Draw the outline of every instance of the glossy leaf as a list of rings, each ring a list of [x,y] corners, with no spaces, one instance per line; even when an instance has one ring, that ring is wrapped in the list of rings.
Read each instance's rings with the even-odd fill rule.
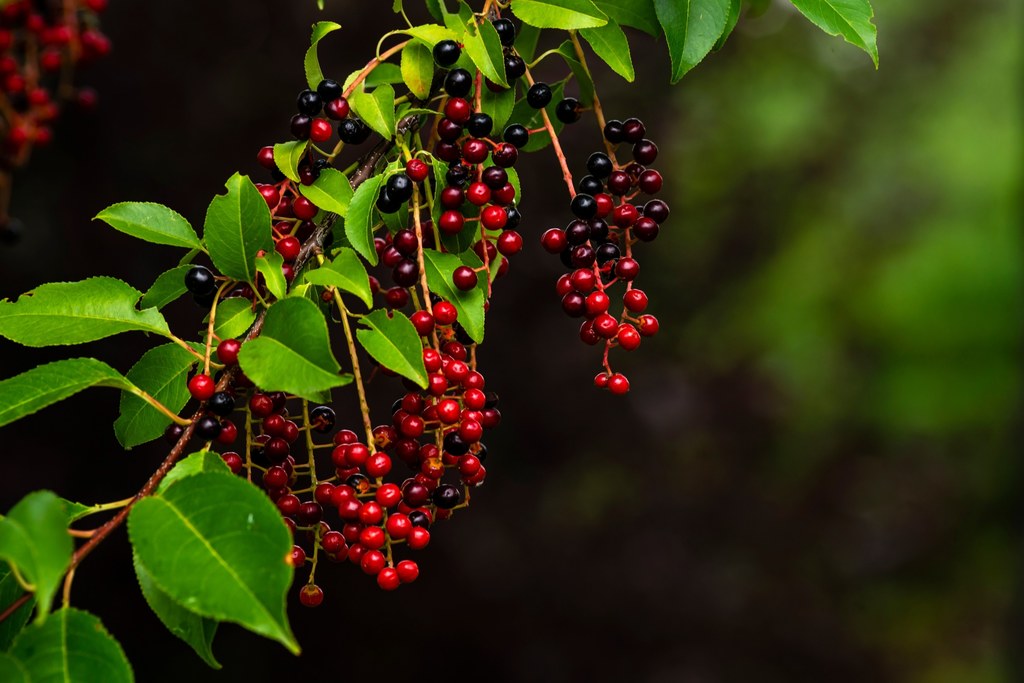
[[[153,308],[160,309],[182,296],[187,290],[184,284],[184,276],[193,266],[186,264],[171,269],[161,274],[154,282],[142,297],[139,305],[140,309]]]
[[[304,62],[304,69],[307,83],[310,88],[315,90],[319,84],[324,78],[318,57],[317,48],[317,44],[327,35],[332,32],[341,28],[341,25],[331,21],[325,21],[321,22],[317,22],[313,27],[310,45],[305,55]]]
[[[6,619],[0,623],[0,652],[7,650],[17,635],[28,621],[35,603],[34,598],[30,599],[15,611]],[[9,566],[5,562],[0,562],[0,609],[5,609],[21,597],[24,592],[12,573]],[[0,681],[5,680],[1,674]]]
[[[243,297],[232,297],[218,303],[214,324],[214,332],[217,337],[223,339],[240,337],[255,321],[256,314],[250,301]]]
[[[588,71],[579,60],[571,41],[565,41],[559,46],[558,51],[572,72],[578,92],[577,97],[583,106],[592,106],[595,90],[592,78]],[[561,123],[554,114],[548,114],[556,126]],[[558,100],[553,97],[549,110],[554,111],[553,105],[557,105]]]
[[[287,283],[282,269],[284,262],[282,255],[276,251],[271,251],[264,255],[256,258],[256,269],[263,277],[267,289],[274,297],[279,299],[284,298],[287,292]]]
[[[398,311],[390,318],[387,311],[380,309],[371,312],[361,318],[360,323],[366,325],[367,329],[359,328],[356,333],[358,340],[363,347],[378,363],[425,388],[427,384],[427,374],[423,359],[423,347],[420,336],[407,316]]]
[[[372,308],[372,294],[366,269],[359,257],[353,250],[346,248],[341,248],[334,260],[329,262],[318,268],[306,271],[305,278],[310,283],[322,286],[332,286],[357,296],[368,308]]]
[[[226,182],[227,194],[215,196],[207,211],[204,229],[204,239],[214,265],[226,276],[242,281],[251,283],[256,280],[255,257],[260,250],[268,252],[274,249],[271,231],[271,216],[267,203],[248,177],[236,173]]]
[[[148,350],[125,376],[128,380],[153,397],[175,414],[182,409],[188,400],[189,394],[186,384],[189,369],[199,360],[195,356],[176,344],[170,343]],[[120,405],[120,414],[114,425],[114,432],[120,444],[127,449],[160,437],[170,423],[170,419],[139,397],[129,393],[122,393]]]
[[[723,32],[726,26],[730,7],[730,0],[654,0],[657,16],[666,36],[672,65],[671,80],[674,84],[707,55]]]
[[[0,521],[0,559],[11,564],[25,581],[33,586],[38,606],[36,622],[41,624],[45,619],[55,594],[71,559],[73,548],[72,539],[67,532],[66,509],[61,499],[50,491],[37,491],[24,496]]]
[[[130,665],[119,643],[108,633],[99,619],[87,612],[67,607],[55,612],[46,623],[29,626],[17,638],[8,654],[18,659],[27,672],[32,683],[89,683],[101,681],[105,683],[131,683],[134,679]]]
[[[509,120],[515,105],[515,88],[511,87],[494,92],[489,88],[483,87],[481,93],[481,111],[491,116],[495,133],[499,134]]]
[[[341,172],[333,168],[325,168],[321,172],[319,177],[310,185],[298,185],[301,194],[311,200],[315,205],[324,210],[342,216],[346,215],[354,192],[348,178]]]
[[[478,287],[468,291],[462,291],[456,288],[452,281],[452,275],[455,269],[464,265],[464,261],[454,254],[444,254],[432,249],[424,249],[424,259],[428,285],[431,291],[454,304],[458,314],[458,321],[474,341],[482,343],[484,336],[484,292]],[[480,265],[479,261],[472,252],[466,252]]]
[[[170,331],[162,315],[155,309],[138,310],[135,305],[142,293],[125,283],[111,277],[95,277],[77,282],[45,283],[15,301],[0,301],[0,335],[20,344],[33,347],[77,344],[100,339],[128,331],[144,331],[168,337]]]
[[[878,53],[876,41],[876,29],[872,22],[873,10],[868,0],[791,0],[793,5],[814,24],[830,35],[840,35],[848,42],[864,50],[871,58],[876,68],[878,67]]]
[[[220,455],[211,451],[203,450],[191,454],[174,465],[157,487],[157,494],[162,493],[173,483],[183,478],[197,474],[208,473],[222,474],[234,476]]]
[[[373,130],[387,139],[393,138],[395,134],[396,124],[394,99],[395,95],[393,87],[389,84],[381,84],[370,92],[360,88],[353,91],[349,99],[352,110]]]
[[[615,20],[620,26],[627,26],[638,29],[652,36],[656,37],[660,35],[662,31],[656,13],[653,0],[594,0],[595,5],[611,19]]]
[[[540,28],[550,28],[567,30],[598,27],[606,23],[608,17],[590,0],[512,0],[511,8],[516,17],[525,23]]]
[[[434,64],[431,49],[419,41],[410,41],[401,52],[401,70],[404,82],[414,96],[420,99],[426,99],[430,92],[434,71]]]
[[[579,33],[586,40],[597,55],[611,68],[629,82],[633,81],[635,77],[628,41],[620,26],[610,18],[605,26],[591,29],[582,29]]]
[[[220,621],[230,621],[281,643],[294,653],[300,651],[287,622],[285,598],[294,572],[285,560],[293,541],[277,509],[264,493],[243,479],[216,473],[202,473],[180,479],[161,493],[141,500],[131,511],[128,524],[129,534],[138,562],[161,591],[191,612]],[[306,301],[301,299],[289,299],[275,305]]]
[[[345,234],[349,242],[356,251],[372,265],[376,265],[378,259],[373,240],[373,220],[374,208],[383,180],[383,176],[379,174],[369,178],[357,188],[351,201],[345,223]]]
[[[294,182],[300,182],[298,170],[299,165],[305,155],[309,145],[309,142],[305,140],[296,140],[283,143],[274,144],[273,149],[274,160],[277,167],[286,177]]]
[[[471,23],[467,25],[465,34],[463,38],[465,51],[476,66],[487,79],[503,87],[507,87],[508,83],[505,74],[503,49],[497,31],[488,20],[480,24]]]
[[[352,376],[339,374],[340,366],[331,351],[326,321],[318,306],[306,298],[285,298],[269,306],[260,336],[243,344],[239,356],[240,364],[247,377],[267,391],[285,391],[314,401],[322,391],[350,383]]]
[[[518,28],[515,44],[516,52],[528,63],[532,62],[535,54],[541,31],[539,28],[525,24],[521,24]]]
[[[435,44],[443,40],[461,40],[461,32],[457,33],[450,28],[436,24],[425,24],[406,28],[390,32],[384,36],[385,38],[392,35],[407,35],[417,39],[426,44],[429,49],[432,49]]]
[[[380,64],[371,72],[366,77],[363,83],[366,88],[374,88],[380,85],[385,84],[395,85],[403,82],[400,66],[389,62],[385,62]]]
[[[729,11],[727,17],[726,25],[722,33],[713,46],[713,50],[720,50],[737,25],[742,8],[742,0],[730,0]]]
[[[148,202],[124,202],[110,206],[99,213],[93,220],[102,220],[115,229],[137,238],[153,243],[181,247],[188,249],[201,249],[202,245],[197,235],[187,220],[176,212],[160,204]]]

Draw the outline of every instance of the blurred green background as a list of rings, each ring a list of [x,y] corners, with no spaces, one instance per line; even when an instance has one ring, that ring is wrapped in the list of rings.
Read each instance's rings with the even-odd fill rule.
[[[1021,240],[1023,3],[1007,0],[875,0],[882,68],[876,72],[863,52],[819,32],[781,2],[759,17],[744,17],[729,43],[669,91],[664,48],[641,36],[633,41],[639,79],[632,87],[606,71],[597,82],[609,117],[641,116],[659,146],[673,214],[657,242],[640,247],[641,279],[663,331],[622,362],[634,388],[624,400],[590,389],[599,355],[576,341],[576,323],[561,316],[553,288],[559,265],[536,245],[541,231],[568,219],[557,167],[547,151],[523,160],[526,250],[497,289],[481,360],[489,386],[502,394],[504,423],[490,442],[489,480],[472,507],[436,533],[418,584],[384,596],[350,566],[331,572],[322,609],[292,613],[306,655],[300,660],[229,627],[214,645],[227,670],[210,672],[150,616],[134,588],[124,541],[113,541],[78,572],[75,597],[122,639],[141,681],[255,680],[336,672],[338,678],[681,682],[906,681],[914,683],[991,683],[1024,680],[1024,528],[1021,369],[1024,266]],[[15,207],[31,230],[20,247],[0,251],[0,295],[13,295],[42,281],[114,273],[142,289],[175,258],[88,223],[87,218],[115,200],[165,201],[198,224],[209,199],[233,169],[260,175],[252,157],[260,145],[284,139],[309,24],[317,18],[341,18],[345,35],[323,59],[342,76],[367,60],[384,5],[329,2],[324,16],[297,3],[227,1],[197,12],[114,2],[106,22],[116,53],[90,75],[105,100],[95,120],[65,122],[61,148],[41,154],[17,180]],[[122,455],[109,432],[117,398],[98,393],[5,429],[8,474],[0,486],[5,508],[31,487],[48,486],[73,499],[115,499],[131,491],[160,458],[160,445]],[[589,118],[566,132],[567,153],[576,172],[601,142]],[[4,345],[4,376],[63,354]],[[133,339],[87,349],[125,369],[147,343]],[[196,314],[187,306],[176,313],[187,326]]]

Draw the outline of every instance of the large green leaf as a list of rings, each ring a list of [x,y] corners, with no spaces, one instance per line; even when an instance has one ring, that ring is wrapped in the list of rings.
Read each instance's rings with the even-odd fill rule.
[[[319,208],[343,216],[347,214],[348,208],[354,193],[349,180],[343,173],[333,168],[327,168],[322,170],[319,177],[310,185],[299,185],[301,194],[312,201]]]
[[[430,48],[415,39],[407,44],[401,53],[401,70],[404,82],[414,96],[422,100],[429,96],[434,73],[434,64]]]
[[[184,282],[185,274],[194,266],[186,264],[171,269],[160,274],[143,296],[138,306],[143,309],[150,308],[160,309],[177,299],[187,291]]]
[[[667,39],[672,68],[671,82],[675,83],[707,55],[723,32],[726,26],[730,9],[730,0],[654,0],[656,12]]]
[[[7,654],[0,652],[0,681],[7,683],[31,683],[28,672],[20,662],[19,660]]]
[[[17,635],[27,622],[35,603],[34,598],[30,599],[0,623],[0,652],[7,650]],[[22,596],[24,592],[7,565],[0,561],[0,610],[5,609]],[[2,675],[0,675],[0,680],[5,680]]]
[[[369,92],[361,88],[357,88],[350,96],[349,100],[352,110],[373,130],[381,135],[386,139],[394,138],[396,127],[395,106],[394,102],[395,96],[394,88],[389,84],[381,84]]]
[[[256,269],[262,276],[267,289],[274,297],[279,299],[284,298],[287,292],[287,282],[282,269],[284,262],[282,255],[276,251],[271,251],[264,255],[256,258]]]
[[[248,378],[263,389],[284,391],[313,400],[323,391],[350,383],[352,377],[346,374],[339,374],[340,366],[331,351],[326,321],[318,306],[306,298],[286,298],[275,303],[268,308],[260,336],[243,344],[239,356],[240,365]]]
[[[425,388],[427,384],[427,374],[423,359],[423,348],[421,338],[410,320],[399,311],[390,317],[387,311],[379,309],[364,315],[360,320],[368,329],[357,329],[357,338],[365,350],[381,365],[415,382],[420,386]]]
[[[309,144],[308,140],[295,140],[282,143],[278,143],[273,146],[273,154],[275,163],[277,167],[286,177],[294,182],[300,182],[298,167],[307,151]]]
[[[155,309],[137,310],[136,303],[142,294],[126,283],[111,277],[95,277],[78,282],[47,283],[18,298],[16,302],[0,301],[0,335],[23,345],[35,347],[76,344],[97,340],[123,332],[137,330],[169,337],[170,331],[162,315]]]
[[[128,380],[149,394],[174,413],[180,412],[189,398],[186,380],[189,369],[197,362],[197,357],[176,344],[171,343],[149,349],[125,375]],[[114,425],[115,436],[126,450],[160,437],[170,422],[169,418],[138,396],[128,393],[121,393],[120,414]]]
[[[219,454],[211,451],[203,450],[191,454],[174,465],[157,487],[156,493],[159,494],[165,491],[169,486],[183,478],[203,473],[218,473],[233,476],[232,472]]]
[[[117,230],[143,240],[158,244],[182,247],[189,249],[201,249],[202,245],[197,235],[187,220],[176,212],[160,204],[147,202],[124,202],[110,206],[98,214],[94,219],[102,220]]]
[[[620,26],[613,19],[609,19],[607,25],[597,28],[580,30],[580,35],[586,40],[597,55],[617,73],[630,83],[635,77],[628,41]]]
[[[383,175],[378,174],[367,179],[356,189],[349,206],[349,210],[345,222],[345,234],[349,242],[355,250],[372,265],[376,265],[378,260],[373,241],[373,221],[374,207],[383,182]]]
[[[608,17],[590,0],[512,0],[511,5],[512,12],[524,23],[540,28],[551,28],[567,30],[598,27],[606,23]]]
[[[509,86],[505,74],[503,50],[497,31],[489,21],[485,21],[481,24],[469,23],[466,28],[466,33],[463,38],[466,53],[483,75],[491,81],[503,87]]]
[[[277,510],[263,492],[242,479],[217,473],[202,473],[180,479],[160,494],[141,500],[129,515],[129,534],[138,562],[159,589],[171,599],[197,614],[220,621],[230,621],[281,643],[296,654],[299,649],[287,621],[285,599],[294,571],[285,561],[293,541]]]
[[[39,366],[14,377],[0,381],[0,426],[5,425],[71,396],[89,387],[102,386],[131,391],[136,389],[127,379],[108,365],[92,358],[77,358],[57,361]]]
[[[56,612],[46,623],[29,626],[19,636],[8,653],[18,660],[27,672],[32,683],[131,683],[134,679],[130,665],[120,645],[106,630],[98,618],[87,612],[67,607]]]
[[[654,6],[654,0],[594,0],[595,5],[607,15],[621,25],[636,28],[657,38],[661,33],[661,29]]]
[[[359,257],[352,249],[342,247],[332,262],[326,262],[321,267],[306,271],[305,278],[310,283],[322,286],[332,286],[357,296],[368,308],[372,308],[372,294],[366,269]]]
[[[214,265],[226,276],[250,283],[256,281],[255,258],[260,249],[266,252],[273,250],[273,240],[271,230],[271,216],[267,203],[248,177],[236,173],[226,182],[227,194],[215,196],[208,208],[204,228],[204,239]]]
[[[8,512],[6,517],[0,518],[0,560],[6,561],[16,568],[22,578],[33,586],[38,608],[36,623],[44,621],[58,587],[71,559],[73,548],[72,539],[67,532],[66,509],[61,499],[50,491],[37,491],[27,495]]]
[[[218,303],[214,323],[214,332],[217,337],[224,339],[237,337],[244,333],[252,324],[257,316],[250,301],[243,297],[232,297]]]
[[[872,22],[873,10],[868,0],[791,0],[793,5],[814,24],[830,35],[840,35],[848,42],[864,50],[871,58],[876,68],[878,67],[878,53],[876,41],[876,29]]]
[[[320,40],[330,33],[341,28],[340,24],[330,21],[316,22],[313,26],[310,45],[305,55],[304,62],[304,69],[307,82],[310,88],[315,90],[324,78],[318,57],[317,46]]]
[[[467,263],[456,255],[441,253],[432,249],[423,249],[428,285],[432,291],[455,305],[458,315],[458,321],[473,340],[482,343],[484,336],[484,291],[479,286],[469,291],[461,291],[453,285],[452,276],[455,269]],[[474,252],[467,252],[466,258],[475,259],[475,265],[481,265]],[[480,283],[484,284],[485,278],[480,278]]]

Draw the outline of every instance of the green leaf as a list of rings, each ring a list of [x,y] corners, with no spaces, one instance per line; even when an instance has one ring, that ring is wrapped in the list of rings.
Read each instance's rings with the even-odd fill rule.
[[[184,282],[185,274],[193,267],[187,264],[175,267],[161,274],[154,282],[142,297],[139,305],[140,309],[154,308],[158,310],[176,300],[187,291]]]
[[[20,344],[33,347],[76,344],[97,340],[127,331],[143,331],[169,337],[170,331],[162,315],[155,309],[138,310],[135,306],[141,295],[136,289],[118,279],[107,277],[96,277],[77,282],[46,283],[19,297],[16,302],[0,301],[0,335]]]
[[[10,510],[6,517],[0,518],[0,559],[8,562],[17,569],[24,580],[33,585],[38,607],[36,622],[41,623],[45,620],[54,596],[70,561],[73,549],[72,537],[67,533],[66,510],[62,500],[51,491],[37,491],[27,495]]]
[[[730,0],[729,10],[725,27],[722,33],[713,46],[713,50],[718,50],[722,48],[736,26],[738,22],[742,7],[742,0]]]
[[[386,62],[378,65],[363,81],[364,86],[368,88],[374,88],[380,85],[387,84],[398,84],[403,82],[403,77],[399,65]]]
[[[662,32],[654,6],[654,0],[594,0],[594,4],[610,18],[622,26],[627,26],[638,29],[654,37],[660,36]]]
[[[274,160],[277,167],[289,180],[296,182],[300,181],[298,170],[299,165],[307,151],[309,144],[308,140],[296,140],[283,143],[278,143],[273,146],[273,150]]]
[[[671,83],[675,83],[707,55],[725,29],[728,17],[730,0],[654,0],[657,16],[666,36],[672,65]]]
[[[323,21],[314,23],[309,47],[304,57],[304,71],[309,88],[315,90],[324,77],[319,62],[317,50],[317,43],[330,33],[341,28],[340,24],[330,21]]]
[[[282,269],[284,261],[282,255],[276,251],[271,251],[264,255],[256,258],[256,270],[263,275],[267,289],[275,298],[279,299],[284,298],[287,292],[287,283]]]
[[[425,0],[426,7],[430,15],[437,21],[443,21],[444,15],[441,9],[440,0]]]
[[[200,473],[180,479],[162,493],[140,500],[129,515],[128,530],[137,560],[158,588],[170,598],[192,612],[219,621],[230,621],[279,642],[297,655],[299,649],[287,621],[285,598],[294,572],[285,559],[292,546],[292,539],[275,506],[264,493],[243,479],[216,473]],[[289,299],[274,305],[307,301],[302,299]]]
[[[540,110],[536,110],[529,106],[524,97],[516,105],[511,116],[511,120],[522,124],[530,130],[535,130],[543,127],[543,119]],[[558,120],[555,111],[558,103],[564,96],[564,82],[552,83],[552,99],[546,109],[553,127],[557,134],[565,125]],[[544,148],[551,143],[551,138],[545,129],[531,134],[528,142],[521,152],[533,152]],[[521,200],[517,189],[517,201]]]
[[[540,28],[551,28],[567,30],[598,27],[606,24],[607,16],[590,0],[512,0],[511,5],[512,12],[524,23]]]
[[[342,216],[346,215],[354,192],[348,179],[343,173],[333,168],[326,168],[321,171],[320,175],[312,185],[299,185],[301,194],[312,201],[315,205],[322,209]]]
[[[7,683],[31,683],[27,670],[23,666],[16,658],[4,653],[0,653],[0,681]]]
[[[387,311],[379,309],[364,315],[359,321],[369,329],[358,329],[356,333],[361,346],[381,365],[413,381],[421,387],[427,387],[427,374],[423,359],[423,347],[421,339],[411,321],[401,311],[390,317]]]
[[[30,599],[0,623],[0,652],[7,650],[17,635],[27,622],[35,604],[34,597]],[[24,592],[12,573],[9,566],[0,561],[0,609],[5,609],[21,597]],[[2,673],[0,673],[0,680],[6,680]],[[0,672],[4,671],[0,666]]]
[[[332,286],[357,296],[368,308],[372,308],[372,294],[366,269],[359,257],[351,248],[341,248],[334,260],[318,268],[306,271],[305,278],[310,283],[322,286]]]
[[[458,312],[458,321],[474,341],[482,343],[484,336],[484,292],[479,286],[469,291],[462,291],[456,288],[452,281],[452,275],[455,269],[463,265],[469,265],[456,255],[440,253],[432,249],[423,249],[428,286],[430,290],[453,304]],[[473,252],[467,252],[468,258],[476,259],[476,266],[482,265]],[[484,278],[479,278],[482,284]]]
[[[378,174],[369,178],[357,188],[351,201],[345,223],[345,234],[349,242],[358,253],[372,265],[377,265],[377,255],[373,241],[373,220],[374,206],[384,179],[382,175]]]
[[[284,391],[316,401],[318,393],[350,383],[352,376],[339,374],[340,366],[331,352],[326,320],[316,304],[306,298],[286,298],[275,303],[268,308],[260,336],[243,344],[239,356],[240,365],[248,378],[263,389]]]
[[[218,622],[190,611],[178,603],[160,589],[138,559],[137,555],[133,555],[133,561],[140,588],[147,603],[159,619],[170,632],[185,642],[212,668],[220,670],[221,666],[212,653],[212,642],[217,630]]]
[[[628,82],[632,82],[635,77],[634,69],[631,59],[629,45],[626,37],[619,25],[610,18],[605,26],[592,29],[582,29],[579,33],[586,40],[597,55],[611,68]]]
[[[100,512],[100,505],[89,506],[81,503],[72,501],[62,498],[61,500],[64,505],[66,514],[66,521],[69,526],[74,522],[96,512]]]
[[[516,51],[524,61],[528,63],[532,62],[535,54],[541,31],[542,30],[527,24],[523,24],[518,28],[515,44]]]
[[[485,21],[479,25],[471,22],[467,26],[466,33],[463,37],[465,51],[476,66],[489,80],[503,87],[508,86],[505,73],[503,49],[497,31],[489,21]]]
[[[252,302],[242,297],[232,297],[219,302],[214,323],[214,334],[221,339],[235,338],[243,334],[252,324],[255,320],[256,314],[252,306]]]
[[[175,482],[186,477],[204,473],[216,473],[234,476],[230,469],[219,454],[206,450],[202,450],[191,454],[174,465],[157,487],[156,493],[160,494]]]
[[[578,98],[583,106],[591,106],[594,99],[595,88],[591,75],[578,59],[572,41],[565,41],[559,46],[558,51],[572,72],[579,90]],[[561,123],[554,114],[548,114],[556,126]],[[558,101],[553,96],[551,104],[557,106]],[[553,112],[554,108],[549,105],[549,111]]]
[[[39,366],[14,377],[0,381],[0,427],[69,397],[87,388],[97,386],[129,390],[136,389],[127,379],[108,365],[92,358],[77,358],[57,361]]]
[[[431,49],[419,41],[412,41],[401,51],[401,70],[404,82],[414,96],[423,100],[429,96],[434,73],[434,64]]]
[[[152,396],[171,411],[177,413],[184,407],[189,397],[186,381],[188,371],[198,360],[195,356],[176,344],[171,343],[149,349],[127,373],[126,378],[138,387]],[[120,405],[120,414],[114,425],[115,436],[126,450],[160,437],[170,422],[169,418],[139,397],[129,393],[122,393]]]
[[[494,92],[489,88],[483,87],[481,93],[481,111],[491,116],[495,133],[499,134],[511,116],[515,103],[515,88],[511,87]]]
[[[215,196],[208,208],[204,228],[204,238],[214,265],[225,275],[234,279],[251,283],[255,281],[255,257],[260,250],[268,252],[274,248],[271,230],[271,215],[265,200],[248,177],[236,173],[226,182],[227,194]]]
[[[202,244],[188,221],[178,213],[160,204],[147,202],[124,202],[110,206],[95,216],[94,220],[102,220],[115,229],[140,239],[154,243],[191,249],[202,249]]]
[[[396,124],[394,99],[395,95],[393,87],[389,84],[381,84],[371,92],[367,92],[361,88],[356,89],[349,98],[349,102],[353,111],[373,130],[381,135],[386,139],[392,139],[395,135]]]
[[[131,683],[135,680],[130,666],[119,643],[108,633],[99,619],[87,612],[67,607],[55,612],[52,618],[44,624],[36,624],[24,629],[8,653],[18,659],[27,672],[32,683],[90,683],[94,681],[106,683]]]
[[[876,68],[878,67],[878,53],[876,41],[876,29],[872,22],[873,10],[868,0],[791,0],[793,5],[809,20],[829,35],[840,35],[848,42],[864,50],[871,58]]]

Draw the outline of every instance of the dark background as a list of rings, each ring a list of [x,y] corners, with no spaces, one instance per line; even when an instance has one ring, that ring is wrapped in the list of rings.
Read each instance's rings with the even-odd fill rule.
[[[266,680],[315,676],[342,680],[467,679],[532,681],[633,680],[681,683],[831,681],[995,682],[1021,680],[1022,593],[1021,418],[1021,99],[1021,7],[1010,1],[876,1],[881,70],[855,48],[823,35],[781,4],[760,18],[744,18],[726,47],[669,90],[665,48],[637,34],[635,85],[601,71],[598,87],[610,117],[641,116],[659,146],[673,215],[658,241],[639,250],[642,286],[663,331],[621,362],[633,381],[631,394],[620,399],[589,388],[599,354],[576,340],[576,323],[562,316],[552,287],[560,268],[536,243],[543,229],[566,221],[566,199],[550,149],[522,160],[526,248],[498,287],[480,358],[489,386],[501,393],[504,424],[490,439],[489,480],[467,512],[437,526],[417,583],[387,595],[349,564],[321,572],[327,600],[319,610],[292,609],[303,657],[226,625],[213,646],[225,670],[212,672],[150,614],[136,587],[123,532],[104,544],[76,574],[74,604],[96,612],[124,646],[140,681]],[[14,296],[42,282],[110,273],[143,290],[178,257],[173,249],[142,244],[88,220],[104,207],[122,200],[159,200],[201,225],[207,203],[235,169],[262,178],[253,158],[260,145],[285,140],[311,21],[338,18],[345,29],[324,41],[323,62],[338,79],[366,63],[384,26],[399,25],[384,3],[286,2],[224,1],[205,3],[113,3],[104,21],[115,52],[83,76],[102,94],[97,115],[63,121],[55,148],[40,152],[16,179],[13,211],[29,226],[22,245],[0,250],[0,296]],[[2,510],[33,488],[48,487],[75,501],[117,500],[133,493],[166,452],[159,443],[123,454],[112,435],[118,396],[98,389],[7,427],[0,433]],[[96,355],[125,371],[152,341],[129,335],[79,348],[33,350],[0,341],[0,377],[69,355]],[[591,117],[566,133],[567,154],[576,173],[600,142]],[[195,308],[184,302],[168,309],[176,330],[196,324]],[[538,71],[552,80],[563,75],[552,61]]]

